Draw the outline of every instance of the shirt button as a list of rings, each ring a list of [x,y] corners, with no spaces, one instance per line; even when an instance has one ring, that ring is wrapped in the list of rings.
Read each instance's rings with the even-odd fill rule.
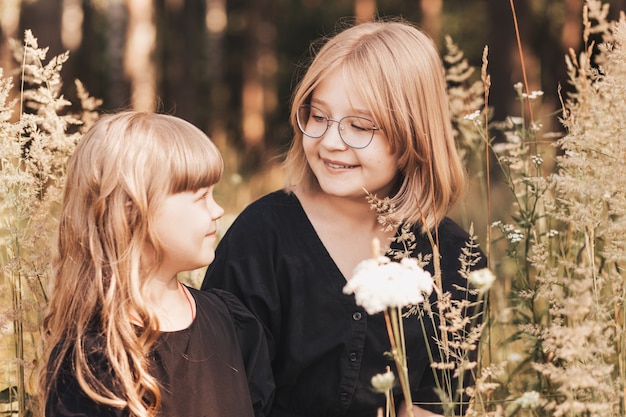
[[[349,355],[349,359],[351,362],[355,362],[357,359],[357,354],[355,352],[351,352]]]
[[[354,312],[352,316],[353,320],[358,321],[362,318],[362,316],[361,312],[357,312],[359,311],[355,312]]]

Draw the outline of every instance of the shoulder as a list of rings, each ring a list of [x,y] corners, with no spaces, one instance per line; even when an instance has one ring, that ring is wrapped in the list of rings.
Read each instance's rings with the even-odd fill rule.
[[[458,251],[471,240],[470,234],[463,229],[454,221],[450,217],[445,217],[439,224],[436,230],[432,230],[427,233],[422,231],[420,225],[411,225],[410,230],[415,237],[422,245],[427,244],[430,246],[430,240],[428,233],[432,234],[432,239],[438,242],[440,250],[444,248],[447,250]]]
[[[224,291],[211,289],[209,290],[199,290],[195,288],[187,286],[188,289],[196,301],[197,308],[211,315],[218,313],[224,314],[228,314],[228,308],[225,302],[223,301],[224,297],[218,295],[218,292],[226,292]]]
[[[228,291],[216,288],[212,288],[204,290],[200,290],[193,288],[189,288],[192,294],[196,300],[200,308],[204,310],[209,310],[214,313],[218,312],[223,315],[227,315],[236,325],[254,318],[251,312],[240,302],[238,298]]]
[[[469,243],[473,238],[470,234],[459,225],[455,221],[448,217],[445,217],[438,227],[440,243],[441,246],[450,248],[457,247],[461,247]]]
[[[455,268],[472,270],[484,268],[487,264],[487,259],[480,247],[477,238],[466,231],[450,218],[445,218],[439,226],[439,238],[440,254],[442,258],[442,262],[450,265],[454,265]]]
[[[260,241],[265,242],[272,239],[278,239],[290,234],[293,230],[305,227],[308,220],[300,203],[295,195],[282,190],[278,190],[262,197],[248,205],[235,219],[224,236],[224,240],[228,241],[233,238],[240,245],[259,248]]]
[[[282,190],[277,190],[262,197],[249,204],[244,210],[243,212],[270,210],[289,210],[295,208],[301,207],[297,197],[292,193]]]
[[[461,266],[463,258],[474,266],[470,269],[480,268],[486,266],[486,258],[478,243],[477,239],[465,230],[451,218],[445,217],[439,224],[436,231],[431,231],[432,236],[438,243],[438,248],[442,261],[442,267],[451,271],[458,270]],[[421,233],[419,227],[415,226],[411,229],[418,238],[418,247],[430,246],[430,241],[425,233]]]
[[[279,219],[283,216],[296,214],[303,210],[296,196],[292,193],[288,193],[283,190],[278,190],[262,197],[248,205],[238,217],[238,220],[244,219],[245,220],[261,217],[265,220]]]

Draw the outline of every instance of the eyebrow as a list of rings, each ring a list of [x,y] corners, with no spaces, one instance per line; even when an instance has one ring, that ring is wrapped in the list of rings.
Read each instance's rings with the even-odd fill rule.
[[[370,111],[361,109],[357,109],[353,107],[351,107],[353,114],[347,115],[348,116],[358,116],[365,117],[369,119],[374,119],[374,116]],[[326,109],[330,106],[329,105],[326,101],[318,99],[312,97],[310,103],[312,105],[323,107],[322,110]]]

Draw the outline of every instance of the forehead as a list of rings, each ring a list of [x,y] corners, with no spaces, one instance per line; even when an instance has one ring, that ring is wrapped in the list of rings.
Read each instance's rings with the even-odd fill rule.
[[[311,99],[311,104],[315,105],[329,112],[346,115],[351,114],[369,114],[368,106],[360,93],[355,81],[340,67],[335,69],[322,78],[314,90]]]

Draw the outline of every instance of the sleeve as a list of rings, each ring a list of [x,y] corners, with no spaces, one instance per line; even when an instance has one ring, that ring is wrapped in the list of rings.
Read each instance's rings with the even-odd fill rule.
[[[234,295],[222,290],[213,289],[212,291],[224,302],[228,309],[233,321],[241,349],[255,415],[261,417],[267,416],[270,410],[273,398],[275,385],[273,380],[272,369],[263,328],[254,316]]]

